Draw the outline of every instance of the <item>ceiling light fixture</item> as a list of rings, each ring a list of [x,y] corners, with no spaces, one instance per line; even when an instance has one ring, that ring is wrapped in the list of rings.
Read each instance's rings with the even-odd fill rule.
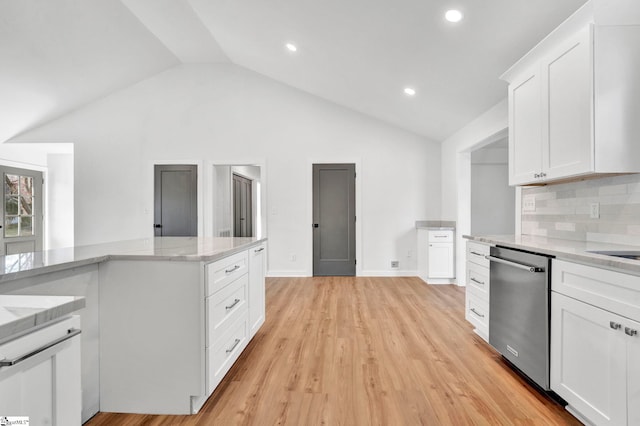
[[[445,19],[450,22],[455,23],[456,23],[462,20],[463,16],[462,12],[458,10],[454,9],[450,9],[452,10],[448,10],[445,14]]]
[[[291,52],[296,52],[297,50],[297,46],[292,43],[286,43],[286,48]]]
[[[415,96],[416,92],[416,90],[410,87],[406,87],[405,89],[404,87],[404,93],[408,96]]]

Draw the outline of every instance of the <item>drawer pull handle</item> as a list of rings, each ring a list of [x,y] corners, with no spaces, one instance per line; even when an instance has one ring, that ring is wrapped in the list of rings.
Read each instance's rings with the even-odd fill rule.
[[[13,366],[46,350],[56,345],[74,337],[80,334],[82,330],[73,328],[68,330],[68,334],[62,337],[50,342],[45,345],[30,352],[10,360],[4,359],[0,361],[0,367],[8,367]]]
[[[254,250],[254,253],[258,253],[263,251],[264,249],[264,247]]]
[[[470,280],[480,285],[484,285],[485,283],[478,280],[472,277],[471,279],[470,277]]]
[[[483,318],[486,316],[482,314],[481,314],[474,309],[476,308],[472,308],[469,310],[479,317]]]
[[[615,321],[610,321],[610,328],[614,329],[615,330],[621,329],[622,325],[619,323],[613,322]]]
[[[630,336],[636,336],[638,333],[638,331],[634,329],[628,328],[630,327],[625,327],[625,334],[629,335]]]
[[[239,339],[235,339],[235,341],[231,348],[227,349],[226,352],[228,354],[232,352],[237,346],[239,344],[241,340]]]
[[[225,306],[226,311],[227,310],[230,310],[234,308],[240,301],[241,300],[236,298],[232,304],[228,306]]]
[[[470,251],[470,253],[475,255],[485,257],[485,255],[484,254],[473,251]]]
[[[229,274],[239,269],[240,267],[240,265],[235,265],[233,268],[225,270],[225,273],[228,274]]]

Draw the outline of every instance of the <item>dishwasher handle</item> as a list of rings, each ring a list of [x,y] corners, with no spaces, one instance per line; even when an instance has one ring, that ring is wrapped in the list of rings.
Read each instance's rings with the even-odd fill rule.
[[[545,272],[545,268],[529,265],[519,263],[507,260],[497,257],[489,255],[490,256],[484,256],[491,261],[503,264],[523,270],[533,273]]]
[[[25,354],[9,360],[7,359],[0,360],[0,367],[8,367],[13,366],[46,350],[56,345],[74,337],[80,334],[82,330],[73,328],[68,330],[68,334],[67,334],[62,337],[50,342],[45,345]]]

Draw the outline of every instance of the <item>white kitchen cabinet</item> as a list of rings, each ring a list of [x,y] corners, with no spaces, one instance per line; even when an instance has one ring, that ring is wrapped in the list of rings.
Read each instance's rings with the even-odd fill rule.
[[[640,370],[637,365],[640,358],[640,323],[638,316],[640,301],[640,277],[554,259],[552,272],[551,327],[551,388],[569,403],[568,410],[596,425],[637,425],[640,420]]]
[[[636,120],[629,118],[640,113],[640,98],[629,93],[636,93],[640,86],[635,76],[640,72],[640,25],[617,26],[609,16],[605,25],[600,23],[603,19],[590,2],[553,32],[502,76],[509,84],[509,181],[511,185],[536,184],[595,174],[630,173],[640,171],[640,150],[634,136],[640,128]],[[639,6],[628,2],[620,7],[638,12]]]
[[[0,415],[29,417],[31,425],[81,425],[82,404],[80,366],[80,324],[79,317],[75,316],[58,322],[4,343],[0,345],[0,361],[16,360],[16,364],[9,366],[0,366]],[[38,352],[43,346],[48,348]]]
[[[433,243],[429,243],[428,256],[428,274],[429,278],[452,278],[454,275],[454,264],[453,260],[454,258],[453,243]]]
[[[265,250],[253,251],[266,246],[263,242],[213,262],[158,260],[133,261],[127,260],[110,260],[100,266],[100,395],[101,411],[158,414],[196,414],[251,340],[249,318],[254,318],[254,333],[264,321],[264,286],[264,268],[261,264]],[[257,315],[250,317],[250,307],[254,307]]]
[[[474,241],[467,241],[466,283],[465,312],[465,318],[475,327],[474,332],[488,342],[489,336],[489,318],[490,314],[489,307],[490,283],[490,267],[488,258],[490,245]]]
[[[266,257],[266,244],[260,245],[249,250],[249,336],[252,338],[265,321],[265,279]]]

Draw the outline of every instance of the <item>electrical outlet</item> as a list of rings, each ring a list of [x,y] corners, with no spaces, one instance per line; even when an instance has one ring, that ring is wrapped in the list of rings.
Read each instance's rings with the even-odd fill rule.
[[[532,212],[536,210],[535,201],[535,195],[528,195],[523,198],[523,211],[527,211]]]
[[[411,258],[413,254],[412,251],[413,250],[408,250],[407,253],[407,258]]]
[[[599,207],[599,203],[597,202],[595,203],[591,203],[590,206],[590,218],[594,219],[598,219],[600,216]]]
[[[290,256],[290,260],[291,262],[295,262],[296,260],[296,254],[291,254]]]
[[[399,266],[399,261],[395,260],[392,260],[391,263],[391,268],[398,268]]]

